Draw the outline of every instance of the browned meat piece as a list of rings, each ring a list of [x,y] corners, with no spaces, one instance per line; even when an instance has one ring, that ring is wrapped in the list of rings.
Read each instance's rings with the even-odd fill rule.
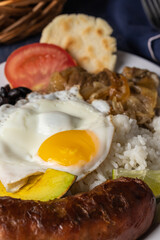
[[[136,119],[140,125],[144,125],[148,126],[155,114],[156,107],[158,95],[158,89],[159,79],[157,75],[149,71],[136,68],[125,67],[122,74],[117,74],[106,69],[98,74],[92,74],[87,72],[83,69],[79,67],[72,67],[74,68],[69,68],[59,73],[55,73],[52,77],[47,91],[52,92],[60,90],[68,89],[74,85],[78,85],[82,96],[86,101],[91,102],[95,99],[100,99],[107,100],[111,107],[111,114],[125,114],[132,118]],[[159,108],[160,110],[160,103]]]
[[[97,74],[93,74],[89,73],[85,70],[79,67],[73,67],[62,71],[62,72],[58,73],[54,73],[50,81],[50,83],[47,90],[45,91],[53,92],[61,90],[68,89],[73,86],[78,85],[80,88],[80,92],[84,99],[88,101],[88,102],[92,102],[95,99],[97,99],[112,100],[115,95],[119,100],[126,100],[129,95],[129,87],[127,81],[127,79],[122,76],[122,75],[114,73],[106,69],[103,70],[105,71],[100,72]]]
[[[154,216],[155,208],[155,198],[147,185],[140,180],[127,178],[122,178],[115,180],[110,180],[100,185],[89,192],[67,197],[59,200],[47,202],[42,202],[26,201],[4,197],[0,198],[0,239],[7,240],[135,240],[147,230],[151,224]]]
[[[159,79],[156,73],[148,71],[147,69],[141,69],[134,67],[130,68],[132,67],[124,67],[122,74],[130,81],[134,82],[138,82],[145,78],[148,78],[152,79],[151,82],[151,84],[153,84],[152,82],[154,82],[155,86],[158,86],[159,84]]]
[[[151,121],[155,114],[155,112],[158,96],[158,90],[159,80],[158,75],[154,73],[147,70],[140,69],[136,68],[125,67],[122,74],[128,79],[128,82],[130,86],[131,93],[130,97],[124,106],[125,112],[128,115],[133,118],[136,118],[139,124],[147,124]]]

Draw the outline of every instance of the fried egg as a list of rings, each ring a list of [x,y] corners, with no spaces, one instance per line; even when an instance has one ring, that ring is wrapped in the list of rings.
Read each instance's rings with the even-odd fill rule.
[[[67,172],[77,176],[78,181],[97,168],[107,157],[112,141],[114,130],[111,117],[106,113],[108,110],[108,105],[102,101],[93,103],[93,105],[89,104],[82,100],[75,87],[68,91],[64,91],[43,95],[36,93],[29,94],[27,100],[20,100],[15,106],[7,105],[3,105],[0,109],[0,180],[8,192],[15,192],[26,183],[28,177],[45,171],[49,168]],[[102,111],[98,110],[99,106]]]

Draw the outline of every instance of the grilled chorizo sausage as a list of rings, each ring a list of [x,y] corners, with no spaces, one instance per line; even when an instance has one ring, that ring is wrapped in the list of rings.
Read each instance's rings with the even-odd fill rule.
[[[113,240],[135,240],[147,230],[151,224],[153,219],[156,205],[155,198],[147,185],[140,180],[127,178],[121,178],[117,180],[109,180],[86,193],[81,193],[74,196],[70,196],[57,200],[46,202],[27,201],[5,197],[0,198],[0,239],[7,240]]]

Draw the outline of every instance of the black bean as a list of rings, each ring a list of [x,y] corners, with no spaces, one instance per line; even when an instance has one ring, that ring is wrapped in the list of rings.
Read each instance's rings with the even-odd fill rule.
[[[8,85],[5,86],[0,88],[0,96],[5,97],[7,97],[8,93],[10,90],[10,86]]]
[[[3,99],[0,95],[0,105],[1,105],[5,104],[3,103]]]
[[[2,97],[6,97],[8,93],[5,87],[1,87],[0,92],[0,94]]]
[[[8,94],[8,97],[11,98],[15,99],[16,98],[20,96],[20,92],[19,88],[13,88],[15,89],[11,89]]]
[[[7,96],[6,98],[2,98],[0,95],[0,106],[4,104],[10,103],[9,102]]]
[[[31,92],[31,90],[25,87],[20,87],[18,88],[21,93],[21,95],[25,97],[27,94]]]
[[[6,92],[8,93],[11,89],[8,83],[7,85],[5,85]]]
[[[11,89],[9,85],[7,85],[5,86],[0,88],[0,105],[2,105],[8,103],[14,105],[18,100],[23,99],[25,98],[27,94],[31,92],[31,90],[25,87],[20,87],[12,89]]]
[[[8,103],[12,105],[16,105],[15,104],[17,101],[14,99],[8,98]]]
[[[3,97],[5,97],[7,93],[6,92],[5,88],[3,87],[1,87],[0,91],[0,95]]]

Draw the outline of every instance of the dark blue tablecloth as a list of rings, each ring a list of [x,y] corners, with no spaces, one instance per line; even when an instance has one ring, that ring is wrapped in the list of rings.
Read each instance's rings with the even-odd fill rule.
[[[160,64],[160,32],[159,32],[151,27],[144,12],[140,0],[77,0],[68,0],[64,7],[63,13],[84,13],[89,15],[93,15],[97,17],[101,17],[107,20],[114,29],[113,35],[117,38],[118,49],[136,54],[143,57]],[[6,61],[7,58],[12,51],[20,46],[25,45],[29,43],[38,42],[40,37],[40,33],[39,35],[29,38],[15,44],[9,45],[0,45],[0,62]]]

